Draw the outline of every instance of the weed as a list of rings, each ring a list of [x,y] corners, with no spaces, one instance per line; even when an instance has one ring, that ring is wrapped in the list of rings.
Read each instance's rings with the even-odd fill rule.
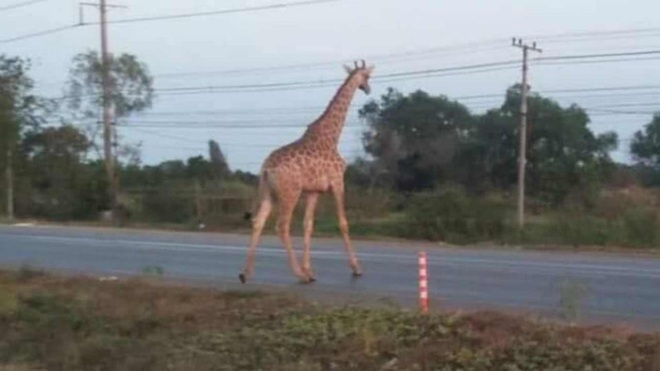
[[[490,312],[419,315],[415,312],[392,308],[317,306],[291,297],[254,292],[224,292],[208,289],[150,284],[144,281],[128,281],[109,284],[92,279],[40,277],[28,282],[18,280],[18,275],[1,273],[4,293],[17,300],[14,309],[0,315],[0,369],[18,370],[37,369],[60,370],[234,370],[238,369],[299,370],[580,370],[626,371],[650,369],[660,343],[659,335],[619,333],[613,330],[572,327],[537,323],[522,318]],[[581,297],[583,289],[573,290],[573,281],[566,290],[568,297]]]

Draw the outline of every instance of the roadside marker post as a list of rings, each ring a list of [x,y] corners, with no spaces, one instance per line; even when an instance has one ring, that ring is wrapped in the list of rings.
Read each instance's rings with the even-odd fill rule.
[[[421,312],[424,314],[428,313],[428,278],[427,261],[426,252],[422,251],[419,254],[419,304]]]

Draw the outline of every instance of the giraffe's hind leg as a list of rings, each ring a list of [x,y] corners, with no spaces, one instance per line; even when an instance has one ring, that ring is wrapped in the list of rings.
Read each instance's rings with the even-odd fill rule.
[[[244,268],[239,274],[239,278],[242,283],[245,283],[251,276],[253,272],[255,251],[260,239],[263,229],[272,209],[272,203],[269,189],[267,184],[260,184],[259,201],[258,208],[256,214],[252,219],[252,231]]]
[[[314,215],[320,193],[312,192],[307,194],[306,205],[303,224],[304,233],[303,238],[303,263],[302,268],[312,282],[316,280],[311,267],[311,259],[310,255],[311,245],[311,241],[314,223]]]

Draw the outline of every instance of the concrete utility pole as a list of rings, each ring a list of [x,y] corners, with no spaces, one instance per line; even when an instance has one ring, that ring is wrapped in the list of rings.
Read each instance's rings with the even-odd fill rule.
[[[6,203],[6,217],[8,221],[14,221],[14,185],[13,162],[13,145],[12,141],[13,137],[12,132],[13,134],[14,114],[9,106],[13,105],[13,99],[9,99],[12,103],[1,109],[0,114],[5,117],[0,122],[5,128],[5,143],[6,147],[5,156],[5,171],[4,175]],[[4,90],[2,85],[4,82],[0,80],[0,89]],[[11,84],[11,79],[8,79],[8,85]]]
[[[523,228],[525,223],[524,207],[525,197],[525,180],[527,136],[527,116],[528,72],[528,57],[529,51],[533,51],[541,53],[541,49],[537,47],[535,42],[530,45],[523,43],[522,39],[518,39],[512,38],[512,46],[521,48],[523,52],[522,75],[521,98],[520,114],[521,118],[520,124],[519,137],[518,180],[518,195],[517,206],[518,224],[519,228]]]
[[[14,220],[14,192],[13,165],[13,154],[11,146],[11,142],[7,141],[6,162],[6,167],[5,171],[6,183],[7,190],[6,191],[6,208],[7,218],[9,222]]]

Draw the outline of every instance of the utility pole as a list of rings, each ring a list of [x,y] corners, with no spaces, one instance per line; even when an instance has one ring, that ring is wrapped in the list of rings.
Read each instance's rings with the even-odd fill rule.
[[[542,50],[536,46],[536,42],[533,42],[531,45],[523,43],[522,39],[518,39],[512,38],[512,46],[521,48],[523,53],[522,70],[521,102],[520,111],[520,118],[521,116],[519,135],[518,177],[518,195],[517,206],[518,226],[522,229],[525,223],[525,211],[524,207],[525,199],[525,180],[527,141],[527,117],[528,71],[528,57],[529,51],[542,53]]]
[[[5,173],[7,190],[6,191],[6,198],[7,196],[6,204],[7,218],[10,222],[14,220],[14,195],[13,189],[14,185],[13,174],[13,155],[11,145],[8,140],[7,144],[6,159],[6,166]]]
[[[109,72],[110,66],[110,61],[108,51],[107,13],[108,7],[121,8],[124,6],[108,5],[105,0],[100,0],[100,4],[92,3],[79,3],[83,5],[98,7],[100,15],[101,51],[102,94],[103,116],[103,129],[104,157],[105,167],[111,206],[111,216],[113,224],[117,224],[118,218],[118,205],[117,201],[118,185],[117,179],[115,175],[115,158],[113,154],[113,132],[116,130],[113,124],[112,99],[112,89]],[[80,12],[80,24],[84,24],[82,6]]]
[[[100,16],[101,48],[102,89],[103,115],[103,129],[104,151],[106,174],[109,184],[109,192],[111,207],[111,217],[114,225],[117,221],[117,192],[114,171],[114,158],[112,152],[112,120],[111,91],[109,75],[109,66],[106,11],[107,13],[106,0],[100,0],[99,10]]]
[[[11,108],[9,108],[13,103],[13,99],[11,99],[12,103],[6,107],[2,107],[2,111],[0,115],[4,116],[4,120],[0,120],[0,123],[4,123],[5,128],[4,130],[6,139],[5,143],[6,147],[5,156],[5,179],[6,193],[5,191],[6,199],[6,217],[9,222],[14,221],[14,188],[13,155],[13,150],[14,128],[13,127],[15,119]],[[0,83],[0,89],[4,88]]]

